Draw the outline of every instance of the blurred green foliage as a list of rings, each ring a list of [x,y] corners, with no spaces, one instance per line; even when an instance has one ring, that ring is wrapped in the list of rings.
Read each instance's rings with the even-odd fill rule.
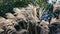
[[[46,5],[46,1],[43,1],[43,2],[40,0],[5,0],[5,1],[0,3],[0,15],[6,15],[4,14],[8,12],[15,13],[12,11],[14,7],[25,7],[29,4],[32,3],[34,6],[34,4],[38,4],[40,7],[44,7],[45,8],[47,4]]]
[[[48,3],[46,2],[49,0],[37,0],[37,4],[41,7],[46,8]]]
[[[2,16],[6,15],[4,14],[8,12],[15,13],[12,11],[14,7],[26,7],[27,6],[29,2],[27,4],[26,0],[6,0],[8,1],[1,2],[0,5],[0,15]]]

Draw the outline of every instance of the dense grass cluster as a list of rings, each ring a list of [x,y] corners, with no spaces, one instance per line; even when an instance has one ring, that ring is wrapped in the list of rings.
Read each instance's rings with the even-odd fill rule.
[[[13,8],[14,13],[10,13],[10,12],[5,13],[5,17],[3,17],[2,16],[0,17],[0,23],[1,25],[0,25],[1,26],[0,29],[1,31],[0,31],[1,34],[55,34],[55,33],[59,33],[60,31],[59,31],[60,30],[60,20],[56,19],[56,17],[55,18],[53,17],[51,19],[49,23],[48,21],[42,20],[39,19],[39,17],[41,17],[43,15],[43,11],[44,11],[42,8],[38,10],[38,14],[37,14],[37,8],[34,6],[33,5],[29,5],[28,7],[19,9],[19,8]],[[38,15],[38,18],[37,15]],[[28,8],[30,8],[28,9]],[[43,10],[43,11],[42,10]],[[39,15],[38,14],[39,14]]]
[[[46,1],[36,0],[37,1],[33,0],[14,0],[16,1],[12,0],[8,0],[6,1],[5,1],[1,3],[0,4],[0,34],[60,34],[60,22],[59,18],[60,12],[60,8],[59,10],[57,9],[53,12],[54,9],[52,8],[54,8],[52,4],[49,4],[46,2],[47,0]],[[39,5],[38,7],[36,6]],[[42,4],[42,2],[43,2],[43,3]],[[46,5],[46,3],[47,3],[47,4]],[[17,8],[16,9],[16,7],[17,7]],[[23,9],[23,7],[24,7],[24,8]]]

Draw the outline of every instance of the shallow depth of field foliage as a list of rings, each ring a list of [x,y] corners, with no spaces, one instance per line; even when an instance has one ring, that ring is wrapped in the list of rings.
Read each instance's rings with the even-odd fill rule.
[[[60,14],[60,12],[53,13],[53,4],[50,4],[47,1],[49,0],[4,0],[4,1],[2,0],[3,2],[0,2],[0,17],[3,17],[2,20],[0,20],[1,23],[7,22],[9,20],[9,22],[8,23],[13,22],[13,19],[15,22],[12,25],[14,25],[14,27],[13,28],[16,28],[14,29],[14,32],[12,30],[13,34],[15,33],[18,33],[19,34],[19,33],[22,33],[20,32],[23,29],[27,30],[28,32],[26,32],[26,34],[30,33],[29,34],[39,34],[42,33],[42,34],[45,34],[45,32],[47,32],[47,34],[54,34],[57,33],[57,31],[60,28],[60,21],[58,19],[55,19],[55,18],[59,18],[59,16],[58,13]],[[4,29],[4,34],[5,34],[5,30],[7,34],[8,32],[10,33],[8,29],[7,31]],[[25,9],[26,11],[20,11],[20,9],[19,8],[22,8],[24,10]],[[28,11],[29,6],[31,8],[31,11],[30,10]],[[16,23],[19,23],[17,25],[14,24],[16,22]],[[28,7],[27,10],[26,10],[26,7]],[[3,19],[6,19],[7,21],[4,20]],[[55,21],[59,21],[55,23]],[[60,11],[60,10],[57,10],[57,11]],[[41,10],[42,12],[39,11]],[[30,6],[29,4],[31,4]],[[11,16],[12,18],[10,18]],[[52,23],[51,25],[50,23]],[[44,26],[46,26],[45,28]],[[25,33],[24,31],[23,33]],[[41,17],[43,17],[41,18]],[[11,19],[9,20],[9,19]],[[10,20],[12,20],[10,21]],[[38,25],[36,26],[36,25]],[[59,31],[60,32],[60,30]],[[13,17],[12,16],[13,16]],[[0,19],[1,19],[1,18]],[[46,20],[45,20],[46,19]],[[2,20],[3,20],[3,21]],[[58,23],[58,24],[57,23]],[[9,26],[9,25],[8,25]],[[3,28],[4,28],[4,27]],[[55,28],[55,29],[54,28]],[[8,31],[8,32],[7,31]],[[3,32],[2,32],[3,33]]]
[[[2,16],[6,13],[8,12],[15,13],[11,10],[15,7],[26,7],[27,5],[31,3],[36,6],[37,3],[40,7],[42,7],[46,8],[47,4],[47,0],[3,0],[5,1],[1,0],[4,2],[0,2],[0,15]],[[4,11],[4,12],[3,13],[3,11]]]

